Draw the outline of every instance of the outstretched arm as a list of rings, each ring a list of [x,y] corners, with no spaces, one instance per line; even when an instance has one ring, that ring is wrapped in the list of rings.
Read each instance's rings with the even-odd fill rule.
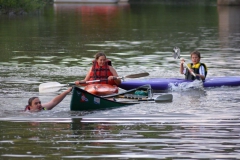
[[[43,106],[41,107],[44,107],[48,110],[50,110],[56,106],[58,104],[65,98],[67,94],[71,92],[72,88],[69,88],[69,89],[63,92],[59,95],[57,96],[49,102],[41,105]]]

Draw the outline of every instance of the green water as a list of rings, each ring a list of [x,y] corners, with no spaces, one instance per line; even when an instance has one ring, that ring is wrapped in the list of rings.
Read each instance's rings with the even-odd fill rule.
[[[199,50],[202,55],[201,61],[207,64],[209,69],[208,77],[217,76],[239,76],[239,59],[240,11],[239,7],[220,7],[205,1],[196,4],[191,1],[162,1],[159,3],[153,2],[149,4],[143,3],[105,4],[100,5],[88,4],[55,4],[49,6],[39,13],[20,16],[0,16],[0,23],[0,127],[0,159],[133,159],[237,159],[239,155],[239,87],[227,87],[192,90],[186,87],[177,87],[170,91],[173,96],[173,103],[149,103],[145,102],[135,105],[116,109],[102,110],[87,112],[71,112],[69,108],[71,95],[67,96],[61,103],[52,110],[38,113],[22,113],[29,97],[39,96],[42,102],[47,102],[59,93],[41,94],[37,90],[41,83],[53,81],[65,84],[85,77],[95,53],[99,51],[105,52],[120,76],[144,72],[150,73],[148,78],[161,77],[167,78],[171,77],[184,78],[179,72],[179,61],[172,58],[172,49],[175,45],[181,48],[181,54],[190,63],[189,53],[194,50]]]

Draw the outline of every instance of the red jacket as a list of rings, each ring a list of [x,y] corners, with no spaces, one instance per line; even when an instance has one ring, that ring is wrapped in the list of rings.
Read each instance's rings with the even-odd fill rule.
[[[100,84],[105,84],[116,85],[116,83],[112,80],[108,81],[108,77],[113,75],[110,70],[109,67],[109,63],[111,66],[111,61],[107,60],[105,64],[104,65],[100,67],[97,62],[95,59],[93,62],[92,69],[90,73],[90,80],[89,78],[90,82],[92,80],[103,80],[99,82],[96,82]]]

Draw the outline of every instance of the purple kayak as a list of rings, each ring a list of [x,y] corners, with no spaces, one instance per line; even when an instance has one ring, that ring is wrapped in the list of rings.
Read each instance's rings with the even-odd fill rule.
[[[169,84],[177,86],[182,83],[187,82],[191,82],[193,81],[183,79],[175,78],[150,78],[148,79],[137,79],[124,81],[119,87],[126,90],[132,89],[146,84],[150,84],[153,90],[165,90],[169,89]],[[240,76],[233,76],[229,77],[212,77],[206,78],[205,82],[203,83],[204,87],[212,87],[231,86],[240,86]]]

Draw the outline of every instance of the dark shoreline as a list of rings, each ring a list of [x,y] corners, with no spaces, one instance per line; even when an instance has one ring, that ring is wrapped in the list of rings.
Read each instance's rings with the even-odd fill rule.
[[[14,3],[10,1],[6,0],[4,0],[0,5],[0,15],[11,15],[9,16],[16,15],[25,15],[31,13],[36,13],[38,12],[46,6],[46,5],[54,3],[53,2],[53,0],[24,0],[18,1]]]

